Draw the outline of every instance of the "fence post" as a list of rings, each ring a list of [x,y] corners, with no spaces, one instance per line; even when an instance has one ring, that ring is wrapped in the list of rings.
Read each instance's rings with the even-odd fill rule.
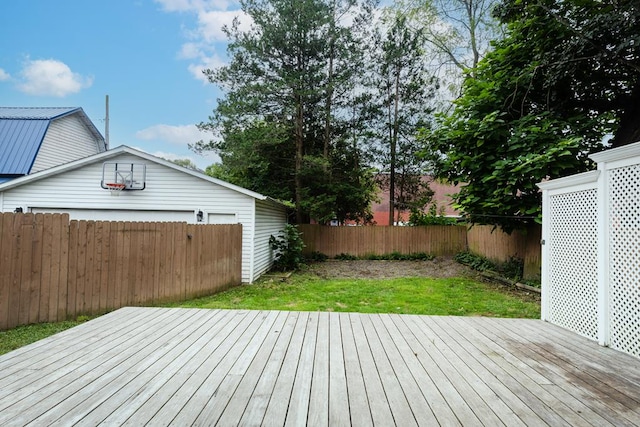
[[[549,273],[549,266],[550,224],[548,219],[550,218],[550,205],[549,190],[543,190],[542,195],[542,216],[543,220],[541,238],[541,320],[545,321],[549,321],[549,294],[550,290]]]
[[[609,259],[608,218],[609,207],[608,206],[608,185],[609,175],[605,163],[598,163],[597,167],[600,172],[597,185],[598,215],[598,241],[594,242],[598,248],[598,341],[600,345],[608,346],[610,342],[609,325]]]

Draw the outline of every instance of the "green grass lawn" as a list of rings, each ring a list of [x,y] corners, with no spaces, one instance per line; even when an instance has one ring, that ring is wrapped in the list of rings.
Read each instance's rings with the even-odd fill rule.
[[[540,304],[532,297],[520,292],[511,292],[500,286],[477,282],[469,278],[449,278],[445,279],[411,278],[380,280],[353,280],[347,279],[327,280],[308,274],[294,274],[285,282],[264,279],[252,285],[238,286],[216,295],[168,305],[170,307],[313,311],[340,311],[345,312],[477,316],[525,318],[539,318]],[[79,324],[87,319],[73,321],[23,326],[0,333],[0,355]]]
[[[78,325],[86,320],[68,321],[53,323],[45,323],[21,326],[5,331],[0,331],[0,355],[47,337],[54,334]]]
[[[292,277],[285,282],[262,280],[253,285],[236,287],[216,295],[167,306],[176,307],[316,311],[332,311],[374,313],[391,313],[437,315],[487,316],[500,317],[539,318],[540,304],[532,298],[518,297],[516,293],[505,292],[496,286],[478,282],[468,278],[431,279],[427,278],[408,278],[381,280],[348,279],[332,280],[321,279],[310,275],[299,274]]]

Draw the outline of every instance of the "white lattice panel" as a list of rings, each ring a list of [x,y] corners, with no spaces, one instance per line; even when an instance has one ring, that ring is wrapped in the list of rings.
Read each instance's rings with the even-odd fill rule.
[[[593,189],[550,196],[549,241],[549,306],[548,320],[592,339],[598,340],[598,273],[597,220],[597,191]]]
[[[610,256],[609,271],[609,320],[610,346],[636,356],[640,356],[640,164],[628,167],[612,169],[609,176],[609,252]]]

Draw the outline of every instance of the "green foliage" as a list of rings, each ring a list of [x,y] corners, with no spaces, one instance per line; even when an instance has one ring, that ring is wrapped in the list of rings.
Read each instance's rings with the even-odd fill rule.
[[[357,256],[344,253],[340,253],[334,257],[334,259],[339,260],[357,260],[358,258]]]
[[[413,209],[412,208],[409,219],[409,225],[414,226],[441,225],[457,225],[459,221],[455,218],[447,217],[444,214],[444,207],[442,207],[438,213],[437,201],[429,204],[429,208],[426,214],[423,210]]]
[[[305,260],[309,262],[324,262],[329,259],[329,256],[321,252],[317,251],[313,251],[305,257]]]
[[[422,252],[405,254],[395,251],[391,253],[379,255],[373,254],[366,255],[361,259],[370,260],[382,260],[405,261],[428,261],[432,260],[436,257],[427,253]]]
[[[0,355],[29,344],[70,328],[74,327],[91,319],[90,316],[78,316],[77,320],[72,320],[54,323],[43,323],[20,326],[6,331],[0,331]]]
[[[360,257],[354,255],[342,253],[333,257],[337,260],[381,260],[404,261],[427,261],[432,260],[435,258],[433,255],[422,252],[405,254],[395,251],[388,254],[368,254],[364,256]]]
[[[275,261],[274,259],[273,269],[279,271],[288,271],[295,270],[304,262],[304,258],[302,252],[305,246],[301,237],[300,231],[293,225],[287,224],[282,232],[281,236],[271,236],[269,240],[271,247],[274,251]]]
[[[631,127],[640,124],[640,61],[636,41],[639,33],[640,9],[637,2],[623,1],[616,6],[593,2],[505,0],[497,15],[507,27],[505,38],[494,43],[494,50],[487,55],[463,84],[462,93],[450,115],[440,115],[434,130],[425,130],[422,135],[425,145],[424,156],[437,163],[436,174],[455,183],[466,182],[455,199],[458,208],[463,210],[469,222],[498,225],[508,232],[540,219],[540,194],[535,184],[549,178],[557,178],[585,171],[593,167],[586,154],[601,150],[603,136],[617,130],[620,135],[627,112],[635,114]]]
[[[428,61],[424,47],[426,42],[424,25],[417,21],[410,21],[407,15],[399,10],[387,9],[387,13],[383,18],[383,30],[376,33],[371,83],[375,95],[379,126],[378,135],[380,142],[378,149],[378,162],[383,165],[378,181],[381,187],[389,192],[390,215],[414,209],[422,209],[431,199],[432,193],[428,181],[423,179],[429,163],[415,154],[421,149],[416,137],[418,129],[429,126],[433,110],[431,104],[438,86],[437,80],[428,69]],[[395,222],[390,216],[390,224]]]
[[[201,171],[198,167],[192,160],[188,159],[175,159],[173,160],[168,160],[171,162],[178,165],[186,168],[189,169],[202,172]]]
[[[499,272],[504,276],[511,279],[515,280],[519,280],[523,277],[524,265],[524,260],[518,257],[511,256],[506,262],[499,264]]]
[[[640,51],[637,44],[640,39],[640,3],[636,0],[621,0],[613,2],[602,2],[594,0],[505,0],[496,10],[496,16],[509,27],[510,44],[515,49],[522,47],[530,58],[525,71],[531,78],[519,82],[525,87],[519,90],[525,93],[525,101],[529,104],[535,103],[543,110],[551,110],[566,119],[595,120],[599,126],[614,134],[613,147],[635,142],[640,138]],[[585,129],[589,123],[581,123]]]
[[[455,255],[455,260],[460,263],[466,265],[475,270],[480,271],[493,271],[507,278],[515,280],[519,280],[523,277],[524,261],[520,258],[512,256],[506,261],[501,263],[492,261],[482,256],[468,252],[461,252]]]
[[[496,264],[484,257],[474,254],[470,252],[461,252],[456,254],[454,258],[459,263],[466,265],[475,270],[480,271],[493,271],[497,270]]]
[[[353,1],[303,0],[246,0],[241,2],[242,11],[253,21],[250,30],[242,30],[238,20],[224,29],[230,41],[228,46],[229,64],[214,70],[204,70],[209,80],[225,91],[212,116],[198,126],[217,135],[214,140],[197,142],[192,149],[218,151],[223,165],[209,169],[212,175],[272,197],[294,202],[297,223],[308,222],[311,217],[322,223],[332,220],[367,222],[372,216],[368,208],[376,193],[368,151],[364,145],[368,137],[364,127],[368,119],[361,106],[363,98],[354,90],[364,59],[364,38],[373,8],[368,0]]]
[[[292,200],[292,194],[294,190],[294,182],[291,176],[291,169],[293,165],[293,149],[289,140],[286,127],[271,121],[255,121],[239,129],[231,125],[223,131],[223,139],[209,146],[219,152],[222,163],[209,166],[204,173],[209,175],[280,200]]]

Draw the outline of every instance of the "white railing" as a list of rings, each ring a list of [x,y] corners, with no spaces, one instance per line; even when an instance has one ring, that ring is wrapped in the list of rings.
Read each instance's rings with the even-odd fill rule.
[[[598,165],[598,170],[542,183],[538,186],[543,190],[542,319],[566,328],[618,350],[640,357],[640,142],[590,156]]]

